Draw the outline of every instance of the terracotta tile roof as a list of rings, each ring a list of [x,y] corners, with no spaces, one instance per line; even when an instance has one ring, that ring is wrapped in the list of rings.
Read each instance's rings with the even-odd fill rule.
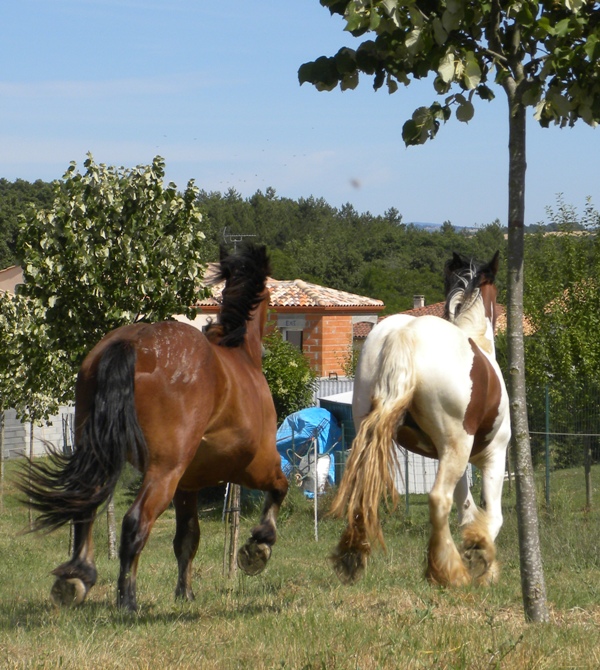
[[[368,336],[375,324],[371,322],[359,322],[353,324],[353,339],[364,339]]]
[[[375,311],[383,310],[384,305],[382,301],[342,291],[324,287],[298,279],[294,280],[278,280],[270,278],[267,283],[271,295],[269,304],[273,307],[373,307]],[[225,283],[221,282],[212,287],[212,296],[200,301],[198,306],[217,306],[221,304],[221,295]]]
[[[417,317],[427,315],[432,315],[444,318],[445,302],[441,302],[404,311],[403,314],[409,315]]]
[[[0,290],[4,293],[14,294],[16,291],[16,286],[23,283],[24,281],[22,269],[18,266],[10,266],[10,267],[0,270]]]
[[[404,311],[402,314],[418,317],[426,315],[433,315],[444,319],[445,303],[440,302],[429,305]],[[496,332],[503,332],[507,329],[506,307],[498,302],[496,305],[498,313],[496,321]],[[524,335],[531,335],[532,329],[526,318],[524,318]],[[383,315],[379,320],[385,319],[387,315]]]

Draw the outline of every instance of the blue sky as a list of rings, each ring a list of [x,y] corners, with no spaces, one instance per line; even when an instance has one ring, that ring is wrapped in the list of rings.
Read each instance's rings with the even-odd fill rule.
[[[339,17],[333,17],[315,0],[226,0],[13,0],[0,6],[0,177],[50,180],[61,177],[73,159],[81,167],[88,150],[98,162],[127,167],[150,163],[157,153],[166,159],[167,177],[183,189],[190,178],[205,190],[225,191],[231,186],[247,197],[270,186],[282,197],[322,197],[336,208],[349,202],[359,211],[379,214],[394,206],[406,221],[482,225],[497,219],[506,224],[508,145],[506,97],[498,88],[494,102],[477,104],[475,118],[467,125],[451,119],[430,144],[405,149],[401,136],[402,125],[417,106],[434,102],[433,88],[426,82],[416,82],[390,96],[384,89],[375,93],[366,77],[355,91],[320,93],[308,85],[298,86],[297,67],[321,55],[332,55],[342,46],[355,44]],[[528,127],[527,224],[544,220],[545,210],[561,194],[581,211],[588,195],[600,209],[597,163],[600,132],[582,124],[573,129],[540,129],[531,117]]]

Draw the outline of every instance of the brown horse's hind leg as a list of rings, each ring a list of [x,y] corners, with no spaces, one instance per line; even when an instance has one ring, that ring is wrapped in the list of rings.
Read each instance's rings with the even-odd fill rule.
[[[151,473],[147,471],[142,486],[133,504],[123,518],[120,549],[120,570],[117,587],[117,604],[120,608],[136,611],[137,607],[136,594],[136,580],[139,557],[145,545],[154,523],[171,502],[181,473],[172,471],[167,474]]]
[[[279,510],[287,492],[288,483],[282,472],[278,483],[278,487],[267,492],[259,525],[252,529],[250,539],[240,548],[237,559],[238,565],[245,573],[251,576],[258,574],[263,571],[271,555],[271,549],[276,541],[276,521]]]
[[[200,537],[200,531],[197,508],[197,491],[184,491],[178,490],[175,494],[174,501],[176,516],[176,532],[173,542],[174,551],[178,564],[178,579],[175,593],[175,597],[190,601],[195,600],[191,585],[191,567],[198,548]]]
[[[51,590],[51,599],[55,605],[68,607],[80,605],[84,600],[89,590],[95,585],[97,574],[93,559],[92,521],[83,523],[78,521],[73,527],[73,554],[71,559],[56,568],[53,573],[57,578]]]

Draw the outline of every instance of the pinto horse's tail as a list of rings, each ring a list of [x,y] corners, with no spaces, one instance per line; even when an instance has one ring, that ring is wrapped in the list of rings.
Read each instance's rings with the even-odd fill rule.
[[[415,374],[412,362],[412,336],[408,331],[402,330],[389,335],[383,344],[377,373],[372,385],[371,410],[362,422],[354,440],[343,478],[331,508],[330,514],[340,517],[346,514],[347,526],[331,558],[336,573],[343,583],[352,583],[361,577],[371,550],[371,542],[376,541],[385,547],[379,516],[379,505],[384,494],[394,505],[398,499],[394,479],[394,472],[398,465],[396,447],[393,441],[397,428],[401,425],[412,400],[415,386]]]
[[[40,514],[34,524],[34,530],[53,530],[73,520],[79,522],[93,521],[97,509],[111,497],[129,455],[132,461],[142,469],[147,461],[147,448],[144,436],[137,419],[134,401],[134,379],[136,352],[132,342],[118,340],[108,345],[101,355],[97,370],[96,385],[90,410],[72,454],[67,456],[51,446],[47,449],[49,457],[46,462],[31,462],[19,473],[17,487],[29,498],[25,502]]]

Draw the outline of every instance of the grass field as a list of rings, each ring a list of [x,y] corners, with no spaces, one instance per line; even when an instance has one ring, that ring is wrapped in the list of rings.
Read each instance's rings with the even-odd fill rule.
[[[201,512],[202,540],[194,571],[195,602],[183,603],[174,601],[176,565],[171,546],[175,516],[170,509],[158,520],[140,562],[138,577],[138,614],[123,613],[114,607],[118,562],[107,560],[106,523],[104,515],[96,525],[98,582],[81,608],[58,611],[49,603],[50,571],[67,558],[68,528],[51,535],[19,534],[27,525],[27,510],[17,503],[11,484],[5,485],[0,521],[0,668],[154,669],[181,668],[291,668],[295,669],[398,668],[518,668],[543,669],[600,668],[600,511],[584,511],[583,475],[579,470],[554,473],[552,510],[541,513],[541,533],[551,619],[550,625],[525,624],[522,609],[514,493],[504,492],[505,523],[498,540],[502,572],[500,584],[488,589],[467,588],[463,590],[431,588],[422,577],[428,530],[426,496],[413,496],[408,519],[402,503],[394,515],[384,514],[387,552],[375,551],[363,582],[350,587],[339,584],[326,559],[341,530],[340,522],[325,518],[319,523],[319,543],[314,541],[311,503],[293,490],[280,515],[280,535],[267,570],[257,577],[222,577],[224,530],[218,510]],[[242,517],[242,540],[258,518],[258,510],[249,502]],[[118,516],[126,509],[126,491],[121,489],[117,497]]]

